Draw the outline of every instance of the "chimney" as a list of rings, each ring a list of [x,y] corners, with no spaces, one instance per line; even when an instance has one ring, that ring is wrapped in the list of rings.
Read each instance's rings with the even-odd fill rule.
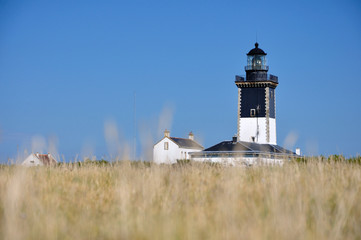
[[[190,140],[194,140],[194,133],[193,135],[192,130],[189,134],[189,138]]]
[[[234,143],[238,142],[238,138],[236,134],[234,137],[233,135],[232,142]]]
[[[169,139],[170,135],[170,130],[169,132],[166,128],[164,132],[164,137],[168,137]]]
[[[39,158],[39,153],[38,152],[34,155],[37,155],[35,156]]]
[[[301,154],[300,148],[296,148],[295,152],[296,154],[296,155],[300,156]]]

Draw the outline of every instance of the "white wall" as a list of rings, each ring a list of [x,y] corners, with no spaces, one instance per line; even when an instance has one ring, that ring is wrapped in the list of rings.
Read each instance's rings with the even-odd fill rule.
[[[177,162],[177,160],[182,159],[190,159],[189,152],[198,152],[202,150],[181,148],[170,139],[166,137],[165,137],[153,147],[153,161],[156,163],[161,163],[172,164]],[[164,150],[164,143],[168,141],[168,150]]]
[[[264,164],[265,165],[283,165],[284,159],[281,157],[277,158],[259,157],[242,157],[236,156],[238,157],[193,157],[192,159],[193,161],[202,162],[220,163],[220,164],[236,166],[242,166],[247,165],[247,166]]]
[[[270,142],[268,143],[275,145],[277,145],[276,127],[276,119],[272,118],[269,118],[270,132]]]
[[[267,144],[272,144],[276,145],[277,144],[276,137],[276,120],[272,118],[269,118],[269,135],[270,133],[269,140],[270,140],[268,143],[267,139],[266,122],[266,118],[262,117],[262,118],[249,118],[239,118],[239,125],[240,133],[239,140],[241,141],[252,142],[252,137],[255,137],[255,141],[256,143]],[[259,131],[258,140],[257,139],[257,120],[258,122]]]
[[[173,141],[166,137],[165,137],[153,147],[153,161],[156,163],[166,163],[170,164],[172,163],[176,163],[176,160],[180,158],[179,153],[179,149],[178,145],[173,142]],[[168,142],[168,150],[164,150],[164,143]]]
[[[26,166],[43,166],[43,163],[33,154],[30,155],[23,161],[21,165]]]

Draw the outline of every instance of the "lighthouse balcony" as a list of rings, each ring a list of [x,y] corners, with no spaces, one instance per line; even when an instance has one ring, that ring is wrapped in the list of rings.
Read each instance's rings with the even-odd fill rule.
[[[264,73],[260,72],[253,72],[251,73],[247,73],[247,75],[246,76],[242,75],[236,75],[235,80],[235,82],[246,82],[244,81],[253,82],[265,82],[265,81],[277,83],[278,85],[278,77],[271,74]]]

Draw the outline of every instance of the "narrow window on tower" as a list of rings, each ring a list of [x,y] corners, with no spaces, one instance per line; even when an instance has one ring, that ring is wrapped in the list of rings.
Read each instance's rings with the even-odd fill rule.
[[[164,142],[164,150],[168,150],[169,146],[168,147],[168,142]]]
[[[251,117],[255,117],[256,113],[256,109],[250,109],[250,115]]]

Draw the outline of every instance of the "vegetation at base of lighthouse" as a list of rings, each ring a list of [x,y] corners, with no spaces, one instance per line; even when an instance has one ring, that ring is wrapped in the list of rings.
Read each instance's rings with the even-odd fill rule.
[[[76,163],[62,163],[55,167],[37,167],[27,168],[1,165],[0,171],[0,239],[361,239],[361,157],[348,159],[337,155],[328,157],[301,158],[286,163],[282,166],[235,167],[188,162],[171,165],[158,165],[148,162],[132,162],[128,161],[110,162],[91,161]]]

